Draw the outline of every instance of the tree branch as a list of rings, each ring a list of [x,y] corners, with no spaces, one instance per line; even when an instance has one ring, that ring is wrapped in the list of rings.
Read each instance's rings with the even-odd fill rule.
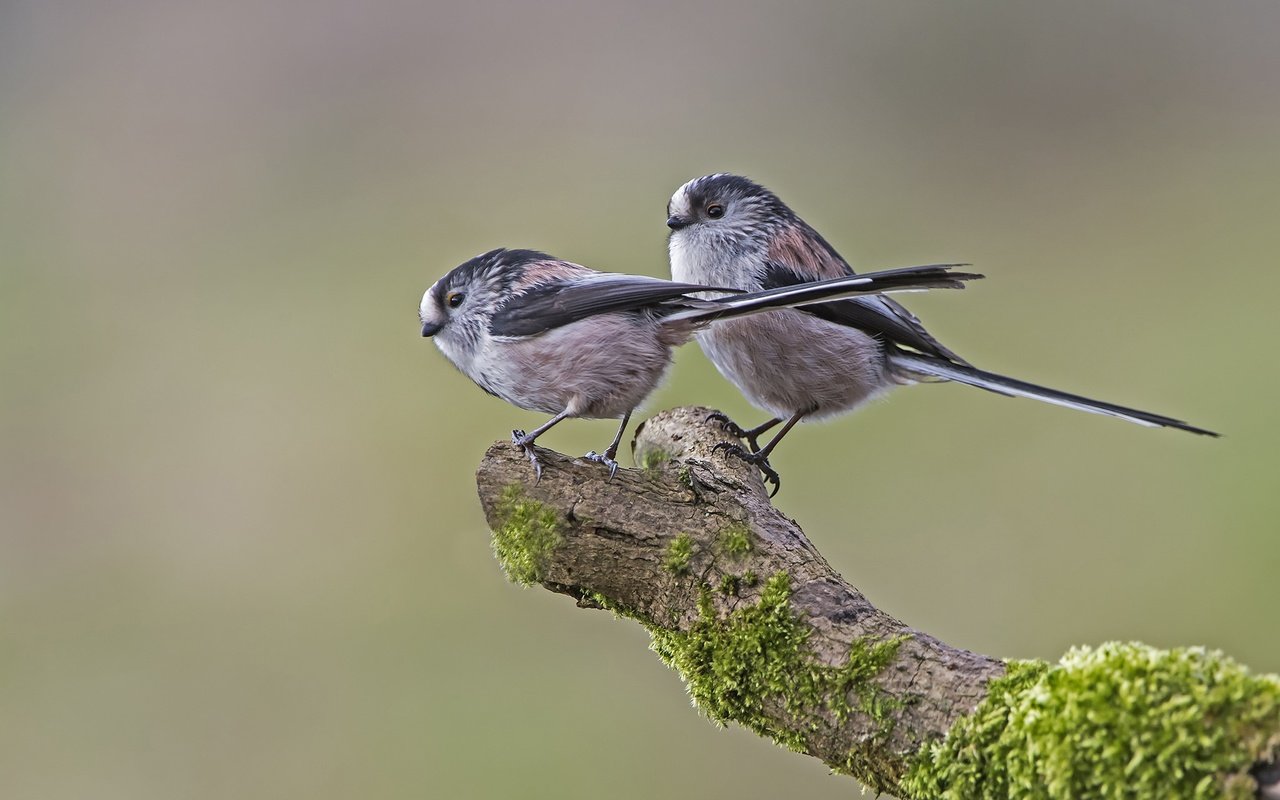
[[[1280,748],[1280,679],[1254,676],[1219,654],[1196,650],[1157,651],[1134,644],[1072,651],[1060,665],[1002,661],[950,646],[881,612],[831,568],[796,523],[772,508],[757,470],[713,448],[732,441],[705,408],[681,408],[659,414],[639,427],[633,445],[640,470],[621,470],[611,482],[599,465],[539,449],[544,473],[536,485],[528,461],[507,442],[491,446],[477,474],[480,498],[494,535],[494,549],[510,578],[573,596],[582,607],[602,607],[638,621],[652,632],[656,652],[681,673],[698,707],[718,723],[737,722],[883,791],[906,797],[1041,797],[1106,796],[1106,782],[1154,797],[1280,797],[1280,775],[1264,773]]]

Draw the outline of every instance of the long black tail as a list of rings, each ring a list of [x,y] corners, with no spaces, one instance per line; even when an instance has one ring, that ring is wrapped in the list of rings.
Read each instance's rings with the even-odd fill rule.
[[[983,278],[981,274],[950,271],[964,264],[938,264],[883,270],[782,287],[765,291],[736,295],[709,302],[665,316],[663,322],[697,321],[706,322],[863,295],[871,295],[924,290],[938,288],[963,289],[965,282]]]
[[[1048,388],[925,355],[899,351],[890,354],[890,361],[894,366],[912,373],[950,380],[1008,396],[1026,397],[1069,408],[1123,419],[1149,427],[1171,427],[1197,434],[1216,437],[1220,434],[1168,417],[1104,402]]]

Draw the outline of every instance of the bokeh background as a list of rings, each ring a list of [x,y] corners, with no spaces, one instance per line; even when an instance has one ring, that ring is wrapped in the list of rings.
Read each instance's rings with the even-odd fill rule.
[[[489,442],[542,420],[480,393],[419,336],[415,310],[422,289],[458,262],[497,245],[536,247],[603,269],[665,275],[664,202],[683,180],[715,170],[744,172],[772,186],[861,269],[964,259],[990,276],[967,292],[910,298],[938,336],[981,366],[1220,428],[1228,437],[1210,441],[943,385],[909,388],[853,417],[796,431],[774,460],[787,480],[779,501],[842,572],[886,610],[955,644],[1002,656],[1057,658],[1069,645],[1117,639],[1220,647],[1260,671],[1280,671],[1277,299],[1280,294],[1280,7],[1273,0],[1089,2],[549,2],[545,3],[4,1],[0,10],[0,777],[5,798],[839,797],[856,794],[856,784],[738,729],[719,730],[699,716],[636,626],[502,580],[474,494],[473,470]],[[695,402],[721,407],[745,423],[762,419],[689,347],[651,408]],[[606,443],[612,422],[561,425],[544,444],[575,454]]]

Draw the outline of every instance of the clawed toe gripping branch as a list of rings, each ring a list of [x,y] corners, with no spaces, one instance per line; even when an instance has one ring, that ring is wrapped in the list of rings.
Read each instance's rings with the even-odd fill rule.
[[[768,460],[768,456],[775,442],[763,447],[759,444],[759,436],[781,423],[781,419],[772,419],[753,429],[744,429],[721,411],[711,411],[705,420],[718,422],[726,432],[735,438],[746,441],[750,449],[744,449],[737,442],[724,441],[715,445],[714,450],[754,465],[759,469],[765,482],[773,486],[770,497],[776,496],[781,487],[781,479]]]
[[[604,608],[646,627],[657,655],[680,673],[697,708],[719,724],[737,723],[854,777],[872,789],[905,798],[1280,798],[1280,678],[1252,674],[1222,654],[1197,648],[1166,650],[1119,643],[1072,650],[1059,663],[1007,662],[949,646],[876,608],[828,565],[797,525],[771,507],[757,467],[719,452],[727,433],[705,408],[666,411],[640,425],[633,446],[642,469],[620,469],[613,480],[597,466],[543,450],[541,480],[534,482],[522,452],[503,442],[489,449],[477,475],[480,498],[492,529],[494,549],[510,580],[570,595],[583,607]]]

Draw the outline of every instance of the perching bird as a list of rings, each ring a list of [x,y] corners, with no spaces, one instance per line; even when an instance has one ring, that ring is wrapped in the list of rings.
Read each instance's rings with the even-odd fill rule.
[[[446,357],[484,390],[517,406],[556,415],[533,432],[513,431],[513,442],[525,452],[540,477],[540,466],[532,447],[537,437],[565,418],[622,418],[618,433],[602,455],[592,452],[584,456],[617,471],[616,453],[631,412],[658,386],[672,360],[672,347],[685,343],[694,332],[711,323],[820,300],[878,292],[963,287],[963,282],[982,276],[950,271],[954,265],[911,267],[750,294],[739,293],[720,299],[702,299],[689,293],[707,291],[711,286],[676,283],[656,278],[598,272],[536,251],[495,249],[455,267],[426,291],[419,308],[423,337],[432,337]]]
[[[730,320],[698,334],[699,344],[721,373],[739,388],[752,403],[774,417],[752,430],[729,426],[750,444],[752,453],[736,448],[735,453],[758,466],[777,489],[778,477],[767,460],[779,442],[800,419],[819,419],[847,412],[894,386],[929,379],[955,381],[1006,395],[1025,397],[1151,426],[1166,426],[1215,437],[1215,433],[1168,417],[1078,396],[977,369],[931,336],[916,317],[891,298],[874,296],[844,299],[758,317]],[[667,205],[671,274],[675,281],[731,287],[754,292],[855,274],[831,245],[772,192],[744,177],[721,173],[690,180],[676,191]],[[759,446],[758,437],[785,420],[785,426],[766,445]]]

